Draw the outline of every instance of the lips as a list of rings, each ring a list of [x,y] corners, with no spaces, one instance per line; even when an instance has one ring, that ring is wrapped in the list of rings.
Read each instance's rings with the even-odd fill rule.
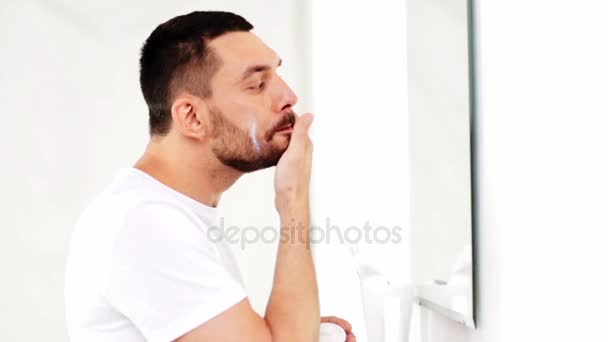
[[[282,118],[273,128],[269,129],[266,135],[266,141],[270,141],[275,134],[291,134],[296,120],[296,114],[292,111],[288,111]]]
[[[279,128],[275,131],[275,134],[289,134],[292,132],[293,126],[294,125],[288,124],[290,125],[285,125]]]
[[[276,132],[278,132],[290,130],[294,127],[293,126],[292,124],[287,124],[285,125],[284,125],[276,129]]]

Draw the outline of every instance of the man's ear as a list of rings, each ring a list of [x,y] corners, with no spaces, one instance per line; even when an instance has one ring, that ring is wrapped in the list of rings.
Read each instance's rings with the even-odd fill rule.
[[[176,129],[182,134],[189,137],[200,139],[209,134],[209,124],[207,120],[208,116],[208,108],[204,101],[203,101],[198,98],[188,94],[182,94],[174,100],[171,107],[171,111],[174,127]]]

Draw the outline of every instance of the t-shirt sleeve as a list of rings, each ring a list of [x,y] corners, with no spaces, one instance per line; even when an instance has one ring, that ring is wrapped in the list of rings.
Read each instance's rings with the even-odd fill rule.
[[[246,297],[245,291],[239,281],[230,274],[221,258],[216,245],[206,236],[207,227],[195,216],[179,208],[163,203],[142,204],[128,212],[123,226],[117,235],[112,253],[105,295],[112,306],[128,318],[149,342],[168,342],[176,339],[236,304]]]

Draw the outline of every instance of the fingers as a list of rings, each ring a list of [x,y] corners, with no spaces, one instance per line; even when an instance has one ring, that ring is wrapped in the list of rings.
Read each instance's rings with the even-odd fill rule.
[[[308,130],[313,120],[313,115],[310,113],[305,113],[296,119],[296,121],[294,129],[294,133],[307,134],[308,134]]]
[[[326,316],[328,317],[323,317],[321,318],[321,322],[327,322],[336,324],[346,331],[346,333],[350,333],[352,329],[352,328],[351,324],[347,321],[338,317],[334,316]]]
[[[313,120],[313,115],[310,113],[306,113],[296,118],[296,121],[294,125],[294,129],[291,137],[298,141],[305,141],[308,137],[308,131],[311,124]]]
[[[347,321],[341,318],[334,316],[324,316],[326,317],[321,317],[321,322],[325,322],[337,324],[339,326],[343,329],[344,329],[347,334],[346,342],[356,342],[356,337],[354,333],[352,332],[352,328],[351,324]]]
[[[286,159],[296,156],[305,156],[305,167],[309,167],[312,151],[312,142],[309,136],[308,132],[313,120],[313,116],[311,113],[307,113],[295,118],[296,119],[289,145],[284,155]]]

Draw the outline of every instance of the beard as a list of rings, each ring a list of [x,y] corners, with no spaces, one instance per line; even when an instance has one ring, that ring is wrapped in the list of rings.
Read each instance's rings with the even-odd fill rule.
[[[220,162],[241,172],[250,172],[275,166],[287,148],[291,137],[287,135],[287,144],[284,146],[278,146],[272,143],[272,138],[277,129],[287,124],[295,122],[295,114],[291,110],[285,115],[261,138],[256,135],[257,133],[254,127],[251,132],[247,132],[238,127],[226,119],[222,112],[218,108],[214,108],[209,111],[212,128],[211,135],[213,139],[211,149]]]

